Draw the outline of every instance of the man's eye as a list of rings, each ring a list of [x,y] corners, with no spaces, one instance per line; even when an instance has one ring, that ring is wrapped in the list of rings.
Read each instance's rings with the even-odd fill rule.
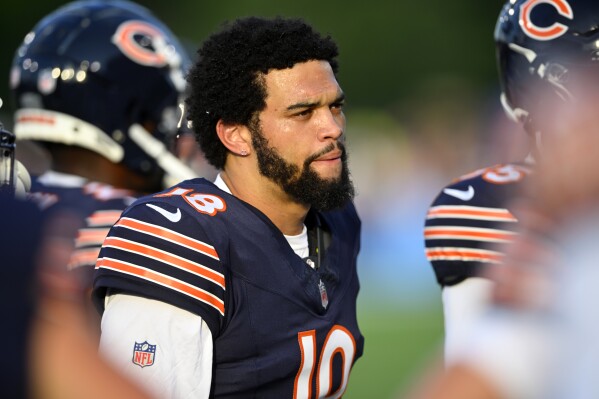
[[[344,103],[335,103],[330,106],[331,110],[333,110],[342,111],[344,107]]]
[[[307,116],[311,114],[312,113],[312,109],[308,109],[304,110],[294,115],[298,116]]]

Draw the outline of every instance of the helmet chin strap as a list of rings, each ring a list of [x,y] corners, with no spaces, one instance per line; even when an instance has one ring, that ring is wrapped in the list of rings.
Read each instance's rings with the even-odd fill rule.
[[[535,135],[535,147],[539,153],[541,153],[543,145],[542,139],[542,135],[540,131],[536,131],[534,137]]]
[[[157,163],[165,172],[165,176],[163,180],[163,186],[169,187],[183,180],[199,177],[195,172],[169,151],[163,143],[151,135],[148,131],[138,124],[133,124],[129,129],[129,137],[134,142],[146,153],[151,157],[155,159]]]
[[[533,136],[534,140],[534,147],[537,153],[540,153],[542,146],[542,133],[534,128],[532,134],[527,130],[532,129],[532,124],[529,118],[529,112],[520,108],[512,108],[507,99],[505,93],[501,93],[500,98],[501,103],[504,110],[509,119],[517,123],[520,123],[524,125],[527,132]],[[525,162],[530,163],[534,163],[534,150],[526,158]],[[530,128],[526,129],[526,125]]]
[[[500,98],[501,104],[505,112],[509,119],[515,122],[520,123],[525,123],[525,122],[529,115],[529,112],[523,109],[519,108],[512,108],[507,99],[507,96],[502,91]]]

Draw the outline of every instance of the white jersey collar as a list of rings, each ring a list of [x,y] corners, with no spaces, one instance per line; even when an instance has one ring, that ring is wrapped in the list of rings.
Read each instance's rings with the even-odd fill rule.
[[[232,194],[230,190],[224,181],[221,176],[221,173],[218,173],[215,179],[214,184],[220,189],[228,193],[228,194]]]

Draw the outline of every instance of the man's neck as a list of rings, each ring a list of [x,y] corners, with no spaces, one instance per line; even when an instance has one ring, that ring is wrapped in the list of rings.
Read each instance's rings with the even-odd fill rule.
[[[228,172],[222,171],[219,175],[222,183],[217,179],[215,183],[222,189],[221,184],[226,186],[226,191],[238,198],[252,205],[266,215],[279,229],[285,235],[297,235],[302,232],[304,225],[304,220],[310,207],[295,202],[274,183],[262,176],[257,179]]]

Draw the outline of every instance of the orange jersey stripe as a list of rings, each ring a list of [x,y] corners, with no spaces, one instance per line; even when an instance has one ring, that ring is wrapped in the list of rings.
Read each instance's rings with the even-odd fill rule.
[[[92,228],[88,229],[84,228],[79,230],[77,235],[76,242],[76,247],[80,247],[88,245],[101,245],[106,237],[110,229],[108,228]]]
[[[478,261],[492,263],[500,263],[502,260],[504,255],[494,251],[480,250],[469,248],[448,247],[446,248],[431,248],[426,250],[426,256],[429,261],[440,260],[451,260],[474,261]]]
[[[207,279],[225,289],[225,279],[223,275],[211,269],[199,264],[161,250],[131,241],[115,237],[108,237],[104,242],[104,247],[112,247],[158,260],[165,263]]]
[[[459,239],[474,240],[496,242],[510,242],[516,234],[508,231],[491,229],[461,227],[453,226],[435,226],[433,227],[426,227],[424,234],[425,239]]]
[[[100,250],[99,246],[94,248],[92,248],[81,250],[75,250],[72,254],[69,261],[68,266],[67,266],[69,270],[86,265],[94,265],[98,257]]]
[[[219,258],[217,253],[214,247],[202,242],[165,228],[155,225],[128,218],[122,218],[115,226],[128,228],[133,230],[138,231],[177,243],[179,245],[184,246],[202,253],[218,260]]]
[[[499,221],[514,222],[518,221],[507,209],[497,208],[471,207],[472,206],[437,206],[430,209],[427,214],[427,219],[442,218],[460,218]]]
[[[111,226],[118,221],[118,219],[121,215],[122,211],[114,210],[107,210],[103,211],[96,211],[86,219],[88,226],[107,226],[107,225]]]
[[[104,268],[130,275],[136,276],[143,279],[162,286],[169,288],[198,300],[211,306],[216,309],[223,315],[225,310],[223,301],[217,297],[203,290],[176,279],[164,275],[137,265],[132,264],[108,258],[99,259],[95,268]]]

